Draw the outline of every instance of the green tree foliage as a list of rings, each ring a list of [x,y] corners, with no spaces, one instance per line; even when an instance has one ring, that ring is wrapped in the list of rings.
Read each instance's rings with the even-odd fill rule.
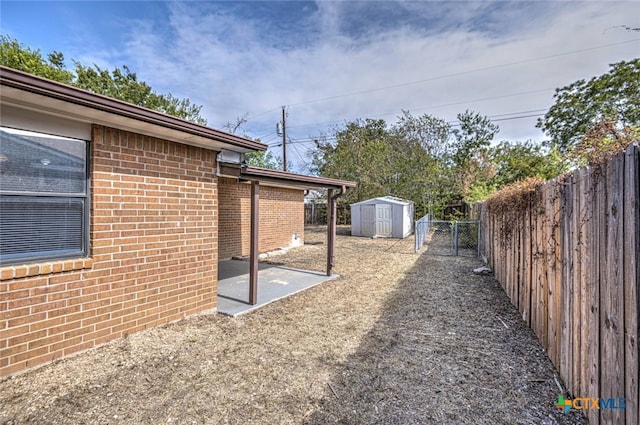
[[[452,153],[454,172],[456,176],[456,188],[461,199],[470,204],[485,198],[496,189],[492,182],[493,168],[489,156],[489,150],[492,140],[499,131],[499,127],[491,122],[486,116],[468,110],[457,116],[460,127],[453,130]]]
[[[0,64],[4,65],[8,67],[26,72],[64,83],[71,84],[74,79],[73,73],[65,69],[64,64],[64,57],[62,53],[55,51],[49,54],[46,59],[44,58],[39,50],[35,50],[23,45],[16,40],[4,35],[0,35]]]
[[[357,189],[348,193],[344,199],[347,203],[356,202],[379,196],[392,195],[412,200],[419,215],[427,213],[438,215],[451,199],[473,201],[478,192],[470,182],[485,172],[488,147],[498,128],[485,117],[468,111],[459,115],[460,128],[455,130],[443,120],[429,115],[415,116],[405,111],[395,124],[389,128],[383,120],[356,120],[335,131],[335,143],[325,140],[317,142],[313,157],[313,171],[325,176],[356,181],[358,185]]]
[[[449,143],[452,130],[450,125],[443,120],[426,114],[421,116],[413,116],[408,112],[404,111],[402,115],[390,130],[392,148],[394,153],[393,161],[396,178],[391,187],[390,194],[412,200],[417,214],[421,216],[427,213],[438,215],[455,195],[450,189],[455,186],[455,178],[449,165],[451,144]]]
[[[521,143],[515,142],[503,141],[490,149],[490,160],[493,167],[494,174],[491,180],[494,190],[533,177],[537,177],[543,180],[548,180],[553,178],[565,171],[563,167],[563,162],[557,150],[545,147],[532,141],[528,141]]]
[[[607,128],[611,131],[604,136],[615,139],[640,127],[640,59],[636,58],[628,62],[624,61],[612,65],[608,73],[587,80],[579,80],[565,87],[556,90],[554,97],[555,102],[543,118],[538,120],[537,127],[542,128],[551,138],[551,144],[556,147],[562,153],[569,153],[586,136],[595,130]]]
[[[335,143],[325,140],[317,140],[311,167],[313,171],[323,176],[354,181],[358,183],[358,187],[354,190],[348,191],[346,197],[341,198],[345,202],[349,203],[362,201],[374,197],[388,194],[389,184],[395,177],[390,156],[392,151],[389,145],[389,139],[385,121],[381,120],[365,119],[367,120],[357,120],[346,124],[345,128],[335,130]]]
[[[421,116],[414,116],[404,110],[393,129],[393,133],[398,137],[404,138],[407,143],[415,144],[419,146],[432,158],[446,158],[450,153],[451,147],[449,141],[452,131],[451,125],[439,118],[425,114]]]
[[[455,164],[459,167],[465,167],[471,161],[477,158],[478,154],[486,150],[490,145],[494,137],[499,131],[499,127],[491,122],[488,117],[482,115],[468,110],[463,113],[457,115],[458,122],[460,127],[453,130],[454,139],[453,144],[453,157]]]
[[[460,126],[455,129],[443,120],[429,115],[415,116],[405,111],[395,124],[389,127],[381,120],[356,120],[335,131],[335,142],[327,137],[317,143],[313,155],[313,171],[325,176],[356,181],[358,185],[356,190],[348,192],[341,202],[352,203],[379,196],[393,195],[414,201],[417,215],[431,214],[439,217],[449,202],[463,200],[470,203],[487,197],[494,191],[510,183],[533,176],[548,179],[560,174],[561,168],[558,152],[529,142],[521,143],[502,142],[493,147],[492,142],[499,129],[484,116],[468,111],[458,115]]]
[[[247,165],[264,168],[277,170],[281,170],[283,167],[283,162],[281,158],[277,157],[271,152],[267,150],[268,151],[258,151],[252,152],[245,154],[245,160]]]
[[[200,114],[202,106],[192,104],[190,100],[177,98],[170,93],[166,94],[157,94],[146,82],[137,80],[137,75],[126,66],[115,68],[111,71],[101,68],[96,65],[86,66],[74,60],[74,72],[66,70],[64,55],[56,51],[48,55],[46,60],[38,50],[34,50],[5,35],[0,35],[0,64],[39,76],[79,87],[90,91],[151,109],[200,124],[206,125],[206,121]]]

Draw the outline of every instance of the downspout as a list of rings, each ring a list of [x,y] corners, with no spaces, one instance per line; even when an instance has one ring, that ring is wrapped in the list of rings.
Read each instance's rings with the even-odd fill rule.
[[[337,223],[337,199],[346,192],[346,186],[342,186],[336,194],[333,193],[335,189],[329,189],[328,194],[328,230],[327,238],[328,242],[327,253],[327,276],[331,276],[332,269],[335,265],[335,246]]]

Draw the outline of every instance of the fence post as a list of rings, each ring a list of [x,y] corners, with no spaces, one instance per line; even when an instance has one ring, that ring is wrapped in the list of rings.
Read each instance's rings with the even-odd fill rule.
[[[459,223],[456,221],[454,225],[454,250],[455,254],[453,255],[458,256],[459,254]]]
[[[477,258],[480,258],[480,254],[481,250],[480,246],[481,242],[482,232],[481,233],[482,225],[482,220],[479,220],[478,222],[477,237]]]
[[[423,245],[427,234],[429,231],[429,216],[428,214],[417,220],[414,224],[415,228],[414,235],[414,248],[416,253],[419,252]]]

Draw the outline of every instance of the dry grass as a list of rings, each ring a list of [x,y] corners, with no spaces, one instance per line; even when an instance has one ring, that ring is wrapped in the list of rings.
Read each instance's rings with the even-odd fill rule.
[[[156,424],[160,423],[205,424],[375,424],[543,424],[587,423],[572,412],[566,416],[552,406],[558,394],[553,368],[534,336],[525,326],[494,279],[470,273],[479,263],[474,259],[413,254],[413,241],[357,238],[340,235],[336,272],[344,276],[236,319],[215,315],[201,315],[140,333],[77,356],[0,382],[0,423],[82,424]],[[325,244],[298,248],[274,260],[293,267],[323,270]],[[310,241],[324,239],[320,229],[307,229],[306,238]]]

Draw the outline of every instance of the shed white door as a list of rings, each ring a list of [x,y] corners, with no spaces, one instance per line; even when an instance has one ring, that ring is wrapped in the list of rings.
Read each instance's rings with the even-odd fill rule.
[[[377,210],[376,229],[376,235],[382,237],[392,237],[392,205],[377,205],[376,212]]]
[[[376,205],[361,205],[361,236],[369,236],[371,237],[376,235]]]

